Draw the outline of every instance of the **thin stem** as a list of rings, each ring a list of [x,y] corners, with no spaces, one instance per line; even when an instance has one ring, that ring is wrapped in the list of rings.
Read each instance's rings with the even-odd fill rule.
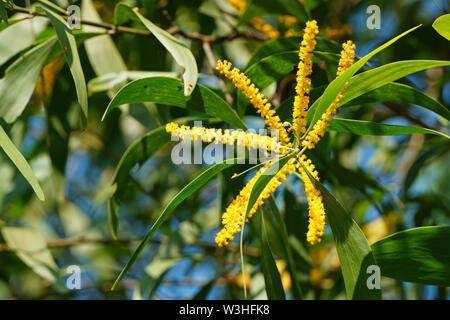
[[[189,39],[202,42],[208,42],[210,43],[227,41],[239,38],[244,38],[249,40],[262,41],[268,40],[267,36],[247,32],[245,33],[236,32],[225,36],[204,35],[197,32],[185,32],[177,27],[172,27],[166,30],[169,34],[175,35],[177,34]],[[83,19],[80,19],[80,23],[84,25],[88,25],[106,29],[109,34],[114,34],[118,32],[146,36],[152,36],[152,32],[145,30],[141,30],[122,26],[118,26],[102,22],[96,22]],[[11,11],[25,13],[33,17],[38,16],[47,17],[46,13],[36,12],[34,10],[14,5]],[[70,16],[67,12],[61,12],[60,16],[67,18]]]
[[[202,43],[202,47],[205,53],[211,73],[216,74],[217,74],[216,70],[215,69],[217,59],[215,58],[211,47],[210,42],[204,41]],[[226,87],[225,83],[222,78],[218,75],[218,79],[221,90],[224,94],[225,97],[228,104],[231,105],[233,104],[233,99],[229,93]]]

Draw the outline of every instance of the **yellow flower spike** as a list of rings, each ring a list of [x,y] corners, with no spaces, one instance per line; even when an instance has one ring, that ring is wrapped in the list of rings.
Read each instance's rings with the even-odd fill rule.
[[[309,217],[309,223],[307,235],[307,240],[310,244],[314,244],[319,243],[324,232],[325,222],[325,217],[326,215],[322,197],[321,192],[317,189],[314,186],[306,172],[300,164],[298,164],[297,168],[301,175],[304,181],[305,191],[308,203]],[[301,160],[310,173],[314,176],[315,179],[319,180],[317,170],[316,172],[315,167],[310,160],[305,155],[301,155]]]
[[[258,148],[283,154],[286,154],[291,150],[285,146],[280,144],[276,137],[263,136],[253,133],[246,133],[243,131],[235,130],[231,131],[226,129],[223,133],[221,129],[204,128],[183,126],[180,127],[177,123],[168,123],[166,126],[166,132],[183,140],[189,135],[191,141],[195,141],[200,138],[204,143],[229,144],[231,145],[235,143],[239,146]]]
[[[267,127],[271,130],[278,130],[280,142],[284,145],[289,147],[292,146],[289,136],[280,119],[271,108],[272,106],[258,88],[256,88],[249,78],[236,67],[231,70],[232,64],[225,60],[218,60],[216,69],[228,79],[232,81],[233,85],[240,90],[250,101],[257,111],[265,120]]]
[[[269,162],[264,165],[241,191],[228,207],[222,216],[222,221],[223,227],[216,236],[215,241],[219,247],[228,245],[229,241],[233,239],[235,234],[242,230],[243,216],[245,213],[251,190],[263,171],[273,163]],[[246,222],[255,214],[257,210],[270,195],[275,192],[278,187],[286,180],[287,175],[292,174],[296,169],[296,162],[295,158],[292,158],[274,175],[258,197],[255,203],[249,212],[247,218]]]
[[[304,31],[303,39],[300,46],[299,55],[300,60],[298,66],[297,77],[296,94],[294,102],[293,119],[294,128],[298,134],[304,133],[306,130],[306,117],[309,104],[309,96],[311,81],[309,77],[312,72],[312,52],[317,44],[315,37],[319,31],[316,20],[307,21]]]
[[[333,117],[339,107],[339,103],[342,99],[347,86],[348,86],[348,82],[347,82],[336,97],[325,113],[322,114],[321,118],[316,122],[311,131],[309,131],[305,139],[301,145],[309,149],[315,148],[315,145],[320,141],[321,137],[325,134],[325,130],[329,127],[329,122]],[[350,40],[342,45],[341,57],[339,63],[337,74],[338,77],[343,73],[353,64],[355,56],[355,46]]]

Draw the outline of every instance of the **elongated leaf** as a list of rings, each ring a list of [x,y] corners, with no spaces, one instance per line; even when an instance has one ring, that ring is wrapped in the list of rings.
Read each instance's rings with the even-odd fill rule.
[[[446,61],[422,60],[412,60],[410,61],[400,61],[388,64],[366,71],[355,76],[350,80],[344,96],[340,103],[344,104],[360,96],[365,93],[381,87],[391,82],[416,72],[431,68],[449,66],[450,62]]]
[[[109,35],[105,34],[92,39],[85,41],[85,48],[89,61],[98,77],[99,76],[111,73],[119,73],[127,70],[126,65],[113,41]],[[92,0],[82,0],[81,13],[83,19],[96,22],[102,22],[102,21],[91,1]],[[82,27],[85,32],[104,32],[104,29],[86,25]]]
[[[157,72],[135,71],[125,71],[118,73],[108,73],[93,79],[88,82],[88,90],[89,94],[111,90],[119,89],[129,81],[150,77],[171,77],[176,78],[177,74],[173,72]]]
[[[270,222],[273,222],[273,226],[278,232],[280,236],[281,240],[283,256],[287,262],[287,267],[292,279],[292,291],[294,299],[303,299],[303,294],[301,289],[299,285],[299,281],[297,277],[296,267],[288,235],[286,226],[282,217],[276,205],[273,194],[269,199],[270,207],[274,217],[275,217],[275,221],[271,221],[268,214],[264,214],[264,218],[268,220],[265,225],[268,226]]]
[[[366,283],[369,276],[367,273],[367,268],[372,265],[376,265],[376,263],[368,242],[358,225],[350,215],[327,189],[318,181],[313,176],[302,163],[301,163],[309,178],[317,189],[321,191],[329,223],[331,227],[339,258],[341,265],[347,295],[349,299],[381,299],[381,290],[375,289],[369,290]]]
[[[438,114],[449,120],[450,120],[450,113],[448,109],[436,100],[425,93],[417,89],[407,85],[393,82],[391,82],[371,91],[367,92],[360,96],[347,102],[343,107],[354,105],[379,102],[387,102],[408,103],[420,106]]]
[[[193,193],[197,191],[210,181],[220,172],[237,164],[237,159],[233,160],[228,159],[227,161],[214,165],[204,170],[174,197],[155,222],[147,233],[118,277],[114,283],[112,290],[114,290],[117,285],[139,256],[142,251],[162,224],[176,208],[180,203]]]
[[[56,43],[56,38],[52,38],[31,49],[18,59],[8,68],[4,77],[0,81],[0,95],[1,99],[0,106],[0,115],[5,121],[10,123],[15,121],[25,108],[35,88],[35,84],[46,61],[47,56],[49,55]]]
[[[266,42],[253,53],[249,60],[245,69],[246,71],[251,66],[265,58],[272,55],[278,54],[289,51],[298,51],[302,40],[302,37],[293,36],[295,37],[282,37],[268,41]],[[336,53],[337,54],[340,52],[341,48],[339,44],[331,40],[326,39],[321,37],[316,37],[317,44],[316,46],[316,50],[324,52]]]
[[[223,99],[206,87],[199,85],[195,88],[190,96],[183,95],[183,86],[181,81],[177,79],[162,77],[152,77],[137,80],[130,83],[122,88],[116,95],[109,104],[103,116],[102,120],[108,115],[111,110],[123,104],[146,102],[152,102],[185,108],[204,113],[210,116],[219,118],[238,128],[246,129],[244,123]]]
[[[53,12],[46,3],[41,0],[40,1],[43,5],[43,9],[46,13],[55,29],[60,44],[63,49],[65,58],[70,69],[75,84],[78,100],[86,120],[88,115],[88,103],[86,83],[79,57],[77,45],[75,38],[73,35],[71,30],[64,19],[59,15]]]
[[[37,35],[41,33],[48,23],[48,19],[41,17],[37,17],[20,21],[14,24],[10,23],[12,19],[22,19],[28,15],[22,13],[11,16],[9,27],[0,32],[0,65],[1,65],[20,52],[33,44]],[[20,42],[16,40],[20,38]]]
[[[303,22],[307,20],[308,16],[303,5],[299,1],[285,0],[272,1],[262,0],[252,0],[246,10],[239,19],[239,23],[241,24],[255,17],[260,16],[276,14],[288,14],[294,16],[299,19],[299,21]]]
[[[421,25],[412,28],[380,46],[359,60],[349,68],[345,72],[330,83],[321,97],[321,98],[316,101],[317,105],[317,108],[314,113],[310,110],[307,115],[313,114],[311,121],[311,126],[313,126],[316,122],[327,109],[331,104],[344,86],[347,81],[362,67],[366,64],[371,57],[378,53],[392,44],[401,38],[419,27]],[[395,79],[388,81],[389,82],[395,80]]]
[[[432,26],[439,34],[448,40],[450,40],[450,14],[446,14],[439,17],[435,20]]]
[[[1,0],[0,1],[0,18],[6,22],[7,24],[8,22],[8,17],[5,5],[6,3]]]
[[[58,291],[62,292],[66,291],[59,275],[59,269],[49,249],[48,248],[45,240],[40,233],[35,230],[21,227],[2,227],[1,230],[6,242],[14,251],[21,260],[37,274],[43,278],[51,282]]]
[[[20,152],[9,138],[3,128],[0,125],[0,146],[11,160],[14,164],[31,186],[36,194],[39,200],[45,201],[45,197],[43,192],[36,177],[31,168],[26,160]]]
[[[120,206],[120,201],[122,197],[124,197],[129,188],[130,180],[130,170],[137,165],[141,165],[160,149],[170,141],[170,134],[167,133],[163,127],[152,131],[139,139],[129,147],[122,157],[117,167],[113,178],[112,185],[116,187],[114,194],[109,201],[108,206],[109,220],[113,237],[117,238],[118,228],[118,214]]]
[[[343,105],[364,94],[388,84],[392,81],[394,81],[412,73],[417,72],[429,68],[450,65],[450,62],[444,61],[420,60],[413,60],[409,61],[401,61],[388,64],[362,73],[355,76],[349,80],[349,84],[346,90],[343,98],[340,103]],[[423,95],[417,94],[417,97],[413,97],[419,90],[408,89],[405,85],[394,84],[394,88],[388,88],[383,90],[392,89],[400,89],[395,93],[392,92],[390,96],[386,95],[380,99],[387,101],[400,99],[399,95],[412,95],[404,100],[423,102],[427,108],[443,116],[450,120],[450,114],[449,110],[438,103],[427,103],[430,99],[425,99]],[[308,112],[308,120],[313,125],[321,110],[318,109],[323,107],[321,100],[330,86],[329,85],[321,98],[315,101]],[[381,93],[375,93],[375,97],[379,97]]]
[[[405,196],[416,179],[422,169],[423,169],[429,160],[430,162],[432,158],[438,157],[448,152],[449,152],[449,145],[447,144],[439,143],[435,145],[430,144],[423,149],[408,171],[404,181],[403,193],[404,192]]]
[[[385,238],[373,244],[372,248],[375,258],[383,276],[397,279],[403,281],[419,283],[444,287],[450,286],[450,252],[447,246],[450,241],[450,226],[433,226],[431,227],[421,227],[399,232]]]
[[[121,24],[130,19],[141,22],[158,40],[169,52],[177,63],[186,69],[183,75],[184,87],[184,95],[189,96],[193,91],[196,85],[198,77],[197,63],[191,51],[179,40],[164,30],[158,27],[127,5],[123,3],[119,3],[116,7],[115,14],[115,24]]]
[[[267,296],[269,300],[285,300],[286,298],[284,290],[282,285],[281,278],[274,260],[272,252],[268,242],[268,236],[266,230],[264,218],[264,213],[265,212],[261,211],[261,228],[260,232],[261,250],[261,257],[262,269],[264,277],[265,285]]]
[[[341,132],[348,132],[359,135],[389,136],[403,135],[407,135],[420,133],[425,134],[431,134],[441,136],[445,138],[450,139],[450,137],[440,132],[433,130],[425,128],[405,126],[383,124],[369,121],[355,120],[345,119],[339,119],[337,118],[330,121],[330,129]]]

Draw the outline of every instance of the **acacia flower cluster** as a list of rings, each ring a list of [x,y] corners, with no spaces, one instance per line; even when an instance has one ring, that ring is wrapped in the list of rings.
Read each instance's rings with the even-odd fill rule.
[[[309,149],[315,148],[315,146],[319,141],[321,137],[325,134],[325,130],[329,127],[329,122],[333,117],[339,107],[339,103],[342,99],[347,86],[348,86],[348,82],[347,82],[336,97],[332,104],[327,108],[326,112],[322,114],[321,118],[314,124],[313,129],[309,131],[305,139],[301,144]],[[337,76],[339,76],[345,71],[353,64],[355,56],[355,45],[350,41],[348,41],[342,45],[343,48],[341,52],[341,56],[337,72]]]
[[[306,117],[309,104],[309,95],[311,83],[310,76],[312,72],[312,53],[317,43],[314,37],[319,33],[317,22],[315,20],[307,22],[299,52],[299,60],[297,75],[296,95],[294,100],[293,119],[295,130],[300,133],[304,133],[306,130]]]
[[[326,215],[321,192],[316,188],[309,177],[308,171],[316,180],[320,179],[312,161],[303,154],[305,150],[313,148],[329,125],[328,121],[332,119],[332,114],[336,112],[345,90],[345,86],[317,123],[307,132],[306,127],[306,121],[309,104],[309,93],[311,84],[312,62],[313,51],[316,45],[315,38],[319,31],[315,20],[307,22],[299,52],[300,61],[298,65],[296,92],[293,108],[293,124],[283,124],[270,103],[264,95],[251,81],[248,77],[237,68],[232,68],[231,62],[218,60],[216,69],[229,80],[246,96],[259,114],[263,118],[268,129],[277,130],[280,139],[241,132],[234,133],[227,130],[215,129],[195,128],[169,123],[166,127],[166,131],[183,139],[189,136],[191,140],[200,139],[205,142],[210,142],[226,144],[235,142],[239,145],[254,147],[268,146],[274,150],[274,142],[278,153],[286,155],[291,153],[291,158],[269,181],[251,208],[245,220],[250,219],[267,198],[285,181],[288,175],[298,172],[302,178],[308,203],[309,219],[308,231],[306,237],[310,244],[319,243],[324,232]],[[264,164],[230,204],[222,216],[223,227],[217,235],[215,240],[218,246],[225,246],[233,239],[235,234],[241,231],[251,192],[253,187],[258,179],[275,160],[271,160]],[[338,77],[353,64],[355,44],[349,41],[343,44],[337,75]]]
[[[253,148],[260,148],[266,151],[273,151],[283,153],[287,153],[288,151],[285,146],[279,144],[277,137],[262,136],[255,133],[247,133],[241,130],[227,130],[199,127],[191,127],[183,125],[180,126],[175,123],[168,123],[166,126],[166,132],[170,133],[172,136],[176,136],[183,140],[188,137],[191,141],[195,141],[200,140],[206,143],[225,144],[241,146]]]

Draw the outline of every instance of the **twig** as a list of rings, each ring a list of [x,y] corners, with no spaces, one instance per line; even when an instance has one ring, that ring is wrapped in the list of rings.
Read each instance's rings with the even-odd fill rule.
[[[202,43],[202,47],[205,53],[210,69],[210,73],[215,73],[216,59],[213,53],[209,42],[205,41],[203,42]],[[233,105],[233,100],[226,87],[225,83],[222,78],[218,76],[219,83],[221,90],[224,94],[227,102],[229,105]]]
[[[227,41],[239,38],[243,38],[258,41],[265,41],[269,39],[266,36],[247,32],[243,33],[238,32],[224,36],[205,35],[197,32],[185,32],[177,27],[172,27],[166,30],[169,34],[175,35],[177,34],[189,39],[202,42],[210,42],[210,43]],[[123,26],[118,26],[102,22],[96,22],[83,19],[80,19],[80,23],[84,25],[88,25],[106,29],[109,34],[114,34],[118,32],[146,36],[152,36],[151,31],[137,29]],[[46,13],[36,12],[34,10],[14,5],[11,11],[16,12],[25,13],[32,17],[36,16],[47,17]],[[66,11],[65,14],[61,13],[60,16],[67,18],[70,16]]]
[[[120,239],[116,240],[112,239],[97,239],[81,236],[79,237],[69,238],[65,238],[50,240],[46,243],[48,248],[69,248],[73,246],[83,245],[87,244],[100,245],[128,245],[134,242],[138,242],[142,240],[138,238],[128,239]],[[239,245],[234,243],[230,243],[227,247],[223,247],[219,248],[214,244],[203,241],[197,240],[194,244],[207,250],[211,252],[219,254],[225,250],[231,252],[239,252]],[[258,248],[250,247],[244,247],[244,250],[247,256],[257,257],[260,255],[260,251]],[[7,244],[0,244],[0,252],[12,252],[15,250]],[[157,244],[161,244],[163,241],[156,239],[152,239],[149,243]]]

